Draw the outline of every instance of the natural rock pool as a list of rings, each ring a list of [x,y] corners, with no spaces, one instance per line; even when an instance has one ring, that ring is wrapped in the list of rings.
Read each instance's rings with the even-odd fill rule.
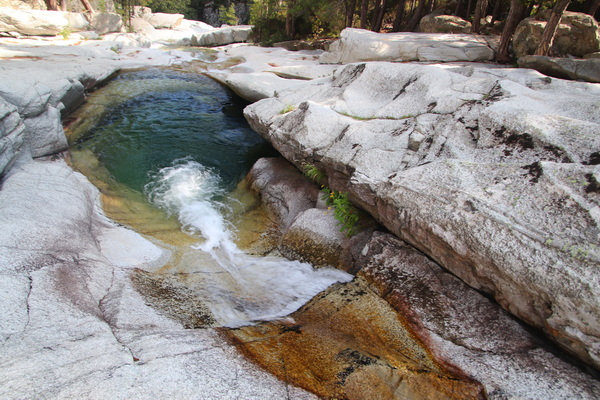
[[[72,165],[91,179],[102,191],[104,209],[112,218],[149,236],[173,253],[167,265],[155,272],[137,271],[131,276],[135,286],[155,307],[189,327],[238,326],[261,320],[269,320],[287,315],[334,282],[351,280],[351,276],[341,271],[329,268],[314,270],[310,265],[274,256],[259,257],[246,254],[240,249],[235,222],[240,227],[250,214],[257,223],[251,224],[250,231],[260,231],[264,217],[256,210],[255,199],[237,186],[258,157],[274,153],[269,145],[250,129],[242,115],[243,103],[227,90],[205,76],[174,69],[154,68],[121,73],[111,83],[95,92],[73,118],[69,131]]]

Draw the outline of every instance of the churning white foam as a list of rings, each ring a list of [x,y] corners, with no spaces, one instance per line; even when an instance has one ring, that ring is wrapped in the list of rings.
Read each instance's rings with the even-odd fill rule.
[[[185,231],[202,237],[205,241],[193,247],[210,257],[199,256],[194,273],[201,278],[189,283],[204,299],[219,324],[231,327],[244,325],[260,320],[269,320],[283,317],[295,311],[317,294],[335,282],[350,282],[352,276],[340,270],[329,268],[313,269],[311,265],[278,257],[257,257],[246,254],[237,247],[233,240],[231,228],[223,214],[228,210],[218,199],[224,195],[218,175],[211,170],[190,159],[177,160],[171,167],[163,168],[151,177],[151,181],[146,187],[146,192],[153,203],[178,218]]]

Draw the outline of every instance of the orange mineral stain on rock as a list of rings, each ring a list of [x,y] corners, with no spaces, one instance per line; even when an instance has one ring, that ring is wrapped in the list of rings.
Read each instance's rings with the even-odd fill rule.
[[[311,391],[324,398],[334,399],[481,399],[486,397],[481,385],[449,370],[435,361],[427,348],[414,336],[400,316],[382,299],[373,292],[361,277],[349,283],[335,285],[315,298],[285,321],[272,322],[231,330],[224,332],[248,357],[283,380]]]

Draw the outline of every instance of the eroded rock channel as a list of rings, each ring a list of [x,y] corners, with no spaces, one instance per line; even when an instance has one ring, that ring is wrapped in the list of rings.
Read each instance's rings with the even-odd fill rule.
[[[234,329],[220,329],[239,350],[282,380],[307,389],[323,398],[400,398],[425,399],[523,397],[546,392],[556,398],[571,396],[575,391],[585,398],[588,392],[586,376],[548,351],[546,345],[494,303],[445,271],[419,251],[383,230],[365,216],[364,229],[350,238],[340,232],[332,213],[321,204],[319,189],[283,158],[261,158],[239,184],[240,173],[229,173],[233,178],[221,190],[210,173],[219,167],[200,165],[190,153],[205,152],[208,145],[186,137],[180,155],[167,154],[164,162],[152,152],[169,153],[167,143],[156,138],[168,131],[163,120],[148,118],[157,111],[141,112],[143,124],[136,128],[135,116],[119,117],[119,110],[99,99],[115,98],[111,84],[97,92],[79,113],[113,113],[91,133],[78,138],[71,150],[73,163],[102,188],[105,208],[112,218],[154,238],[173,251],[169,262],[157,270],[135,269],[130,276],[131,282],[153,308],[189,329],[243,325]],[[156,80],[184,79],[166,92],[191,90],[186,86],[200,78],[183,71],[153,70],[140,72],[126,88],[138,108],[149,104],[139,98],[161,97],[155,93],[143,94],[144,77]],[[149,156],[131,156],[126,148],[115,156],[101,146],[111,146],[137,131],[152,129],[152,121],[159,125],[159,131],[149,136],[159,144],[140,142]],[[209,111],[192,110],[192,124],[184,129],[187,136],[198,123],[224,104],[197,92],[184,100]],[[237,242],[250,256],[227,253],[225,265],[213,257],[235,241],[221,241],[230,231],[211,232],[218,224],[235,224],[238,228]],[[289,316],[288,303],[301,305],[325,287],[315,281],[329,278],[324,285],[351,279],[330,271],[330,265],[357,275],[351,282],[334,284]],[[239,127],[228,132],[227,123],[218,125],[217,141],[226,141],[230,137],[239,145]],[[224,144],[237,161],[262,142],[256,136],[239,155],[231,149],[233,142]],[[300,302],[293,300],[304,293],[295,291],[306,279],[317,286]],[[210,219],[205,227],[194,221],[215,210],[227,215],[221,220]],[[122,118],[130,131],[113,136],[111,124]],[[154,169],[150,174],[131,171],[146,160]],[[279,297],[287,311],[277,314],[270,299]],[[295,270],[304,261],[321,268],[313,276],[308,269]],[[240,270],[232,271],[231,257],[241,257]],[[98,160],[116,158],[116,171]],[[290,282],[278,288],[280,274],[291,276]],[[535,371],[524,380],[522,369],[532,367]],[[213,162],[230,166],[223,155]],[[299,261],[282,264],[282,255]],[[208,150],[209,159],[219,153],[218,149]],[[199,128],[199,135],[206,136],[206,128]],[[213,191],[208,197],[197,190]],[[365,72],[363,67],[349,82]],[[408,82],[398,96],[418,78]],[[128,176],[120,177],[120,170],[127,171]],[[245,274],[244,268],[252,268],[253,273]],[[217,85],[209,80],[201,85]],[[251,151],[256,158],[261,151]]]
[[[71,130],[111,113],[91,136],[73,136],[69,162],[85,174],[97,187],[65,164],[59,119],[64,100],[115,71],[115,66],[85,65],[96,73],[87,76],[76,68],[56,71],[44,84],[24,82],[15,93],[46,93],[44,102],[32,95],[15,105],[3,100],[2,121],[15,145],[4,152],[0,202],[2,223],[2,318],[0,394],[58,398],[147,398],[156,394],[181,398],[390,398],[595,399],[600,388],[596,378],[556,354],[554,348],[504,310],[536,325],[591,366],[595,362],[596,298],[581,299],[597,290],[596,255],[597,184],[595,86],[554,80],[533,73],[471,65],[429,66],[418,64],[362,63],[345,66],[317,65],[318,54],[231,45],[213,59],[232,61],[210,74],[253,99],[271,97],[246,108],[246,119],[290,161],[257,151],[225,185],[212,172],[216,167],[185,156],[196,145],[180,137],[183,152],[162,163],[168,140],[160,137],[170,123],[187,113],[218,121],[230,108],[196,87],[217,84],[180,69],[136,71],[164,84],[177,74],[184,104],[159,119],[161,110],[145,110],[151,97],[163,101],[162,94],[142,94],[145,83],[132,79],[128,95],[114,95],[115,103],[93,100],[104,91],[110,100],[110,85],[97,90],[82,110],[87,118],[71,118]],[[333,212],[321,203],[319,188],[299,171],[308,164],[322,170],[330,188],[342,191],[376,219],[365,216],[363,229],[350,238],[339,231]],[[135,129],[135,118],[119,114],[123,97],[142,111],[142,130],[158,127],[155,146],[133,134],[110,136],[108,131],[118,122]],[[252,147],[264,142],[250,130],[231,129],[226,121],[215,138],[229,153],[247,133]],[[142,156],[115,152],[115,170],[103,164],[101,147],[126,143],[145,149]],[[3,83],[20,74],[18,66],[4,64]],[[135,169],[138,165],[150,165],[150,181]],[[210,69],[206,62],[185,67],[196,71]],[[573,133],[565,143],[559,140],[564,130]],[[571,94],[565,100],[553,95],[562,90]],[[51,131],[34,130],[50,121]],[[507,204],[520,212],[506,213]],[[194,133],[198,123],[186,127]]]

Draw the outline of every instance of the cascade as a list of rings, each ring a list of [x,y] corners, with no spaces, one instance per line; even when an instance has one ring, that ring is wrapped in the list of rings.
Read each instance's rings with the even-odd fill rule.
[[[256,321],[281,318],[295,311],[317,294],[334,283],[351,281],[352,276],[342,271],[330,268],[314,269],[308,264],[275,256],[261,257],[247,254],[236,245],[234,228],[228,218],[232,213],[228,193],[246,173],[250,165],[267,150],[268,145],[248,127],[241,114],[241,108],[227,90],[205,77],[173,70],[155,69],[127,72],[112,82],[106,90],[102,115],[92,127],[77,139],[72,152],[86,152],[94,155],[115,187],[128,191],[143,192],[150,204],[163,211],[166,217],[176,218],[182,231],[193,238],[193,244],[186,243],[186,266],[181,281],[198,296],[211,313],[215,325],[233,327],[250,324]],[[167,267],[161,274],[171,273]]]

